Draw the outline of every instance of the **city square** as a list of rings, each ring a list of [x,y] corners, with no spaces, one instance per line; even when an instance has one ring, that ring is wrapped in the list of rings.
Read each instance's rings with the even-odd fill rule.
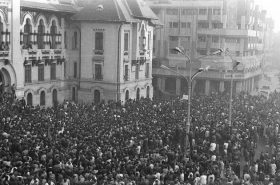
[[[0,0],[0,147],[0,184],[7,185],[111,185],[275,185],[280,184],[280,69],[278,68],[280,39],[279,33],[274,32],[275,24],[268,11],[259,6],[255,0],[38,0]]]

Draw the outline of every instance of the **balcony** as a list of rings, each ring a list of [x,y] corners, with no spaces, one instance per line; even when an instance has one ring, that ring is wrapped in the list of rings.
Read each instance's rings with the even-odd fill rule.
[[[28,60],[48,59],[60,59],[65,58],[65,51],[62,49],[27,49],[23,49],[22,52],[23,59],[24,58]]]
[[[212,15],[211,19],[212,17],[212,21],[222,22],[222,15]]]
[[[124,81],[129,81],[129,75],[124,75]]]
[[[197,48],[206,48],[207,44],[207,42],[198,42],[197,44]]]
[[[187,35],[190,36],[192,35],[192,30],[189,28],[185,29],[180,29],[180,35],[185,36]]]
[[[7,59],[9,57],[10,51],[0,51],[0,59]]]
[[[94,54],[97,55],[104,55],[104,50],[102,50],[94,49]]]
[[[211,35],[215,35],[220,36],[218,35],[235,36],[243,37],[252,36],[256,36],[256,31],[252,30],[248,30],[244,29],[245,30],[237,29],[208,29],[200,28],[200,30],[199,28],[197,32],[198,34]]]
[[[177,28],[170,28],[168,29],[169,35],[172,35],[177,36],[179,33],[179,29]]]
[[[198,15],[197,18],[199,20],[206,20],[204,21],[208,20],[208,15]]]
[[[103,75],[99,74],[95,74],[94,78],[95,76],[95,80],[100,81],[104,80],[103,79]]]

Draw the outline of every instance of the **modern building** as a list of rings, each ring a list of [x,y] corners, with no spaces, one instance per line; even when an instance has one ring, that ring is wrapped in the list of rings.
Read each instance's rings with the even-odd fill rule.
[[[187,90],[187,80],[174,72],[159,68],[163,64],[183,75],[184,77],[188,78],[189,65],[185,57],[176,53],[173,48],[179,46],[185,48],[186,52],[192,60],[192,75],[201,67],[210,66],[209,70],[200,74],[196,78],[192,84],[193,92],[197,94],[208,94],[212,92],[230,92],[231,76],[233,79],[233,93],[237,93],[242,91],[253,92],[258,89],[258,84],[263,72],[262,70],[265,64],[265,54],[272,45],[270,35],[273,29],[273,20],[267,19],[265,10],[261,10],[259,6],[255,5],[253,0],[146,0],[146,1],[164,25],[162,29],[156,29],[154,36],[153,83],[156,96],[169,96],[186,94]],[[218,56],[211,56],[211,53],[221,48],[224,52]],[[241,62],[234,71],[233,69],[233,61]]]
[[[157,23],[155,15],[147,5],[141,0],[99,0],[93,1],[81,0],[0,0],[0,71],[0,80],[5,86],[5,90],[9,91],[14,83],[17,97],[24,97],[29,105],[51,106],[55,103],[70,100],[88,103],[112,100],[123,101],[130,98],[137,99],[144,97],[153,97],[152,76],[152,68],[153,28]]]

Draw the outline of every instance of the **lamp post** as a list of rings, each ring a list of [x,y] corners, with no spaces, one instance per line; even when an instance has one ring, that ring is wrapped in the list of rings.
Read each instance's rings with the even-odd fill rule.
[[[187,117],[187,121],[185,126],[186,138],[186,146],[188,143],[188,135],[190,131],[190,123],[191,99],[191,92],[192,82],[195,77],[199,74],[203,72],[208,70],[210,66],[208,66],[204,68],[199,68],[192,76],[191,73],[192,68],[190,67],[188,80],[185,76],[178,72],[164,65],[159,66],[163,69],[168,70],[177,74],[181,76],[188,81],[188,104]],[[188,59],[190,60],[189,56]]]
[[[181,54],[186,57],[186,64],[189,63],[189,74],[188,79],[183,75],[177,71],[174,70],[169,68],[169,67],[162,65],[160,67],[166,70],[172,71],[173,72],[181,76],[188,81],[188,104],[187,121],[185,126],[186,138],[186,145],[188,145],[188,137],[190,130],[190,125],[191,119],[190,121],[191,107],[191,101],[192,83],[193,79],[200,73],[208,70],[210,66],[208,66],[204,68],[199,68],[192,76],[192,67],[191,63],[192,63],[191,59],[189,55],[187,55],[185,51],[178,47],[177,47],[173,49],[173,50]],[[210,54],[211,55],[217,55],[223,52],[223,50],[222,49],[218,49]],[[207,55],[198,58],[196,59],[200,59],[209,56]]]
[[[229,50],[227,49],[224,51],[221,49],[220,48],[220,53],[224,52],[226,55],[229,56],[232,62],[231,78],[230,81],[230,90],[229,105],[229,118],[228,123],[231,128],[232,124],[232,103],[233,99],[232,101],[233,91],[233,74],[235,70],[240,63],[240,62],[234,59],[233,58]]]
[[[188,80],[185,76],[178,72],[164,65],[161,65],[160,67],[166,70],[172,71],[173,72],[181,76],[187,80],[188,82],[188,104],[187,121],[185,126],[186,140],[186,146],[187,146],[189,142],[188,141],[188,137],[190,130],[190,120],[191,104],[191,92],[192,82],[195,77],[199,74],[203,72],[208,70],[209,68],[209,66],[208,66],[204,68],[199,68],[192,76],[191,73],[191,69],[190,71]]]
[[[231,76],[230,87],[230,91],[229,106],[229,126],[232,126],[232,103],[233,99],[232,101],[233,91],[233,75],[234,71],[240,63],[241,62],[234,60],[230,55],[230,57],[232,61],[233,66],[232,67]]]

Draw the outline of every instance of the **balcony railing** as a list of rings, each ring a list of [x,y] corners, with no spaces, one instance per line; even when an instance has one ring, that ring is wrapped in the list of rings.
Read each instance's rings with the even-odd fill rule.
[[[95,80],[102,81],[103,79],[103,75],[97,74],[95,76]]]
[[[95,49],[94,52],[95,55],[104,55],[104,50],[101,50]]]
[[[65,51],[62,49],[28,49],[23,49],[22,52],[23,58],[26,58],[28,60],[48,59],[60,59],[65,58]]]
[[[197,19],[200,20],[208,20],[208,15],[198,15]]]
[[[10,51],[0,51],[0,58],[5,58],[9,57],[9,55]]]

